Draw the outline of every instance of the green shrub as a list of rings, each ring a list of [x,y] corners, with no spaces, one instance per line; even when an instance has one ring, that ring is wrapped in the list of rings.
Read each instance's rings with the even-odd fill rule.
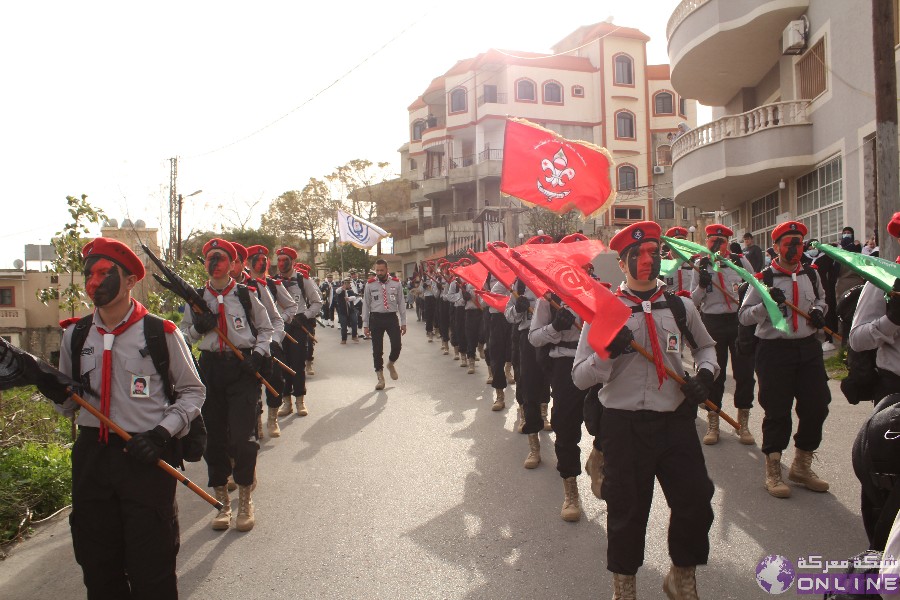
[[[69,449],[57,443],[45,444],[28,442],[21,447],[11,447],[0,449],[0,542],[15,538],[19,534],[20,525],[49,516],[71,502],[71,455]]]
[[[176,324],[179,324],[183,318],[183,312],[175,311],[168,312],[160,316],[166,319],[171,321]]]

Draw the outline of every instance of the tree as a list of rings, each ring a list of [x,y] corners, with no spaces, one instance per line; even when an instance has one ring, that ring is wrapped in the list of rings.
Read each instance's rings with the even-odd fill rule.
[[[170,268],[194,288],[198,288],[204,285],[208,277],[204,262],[199,256],[199,252],[195,254],[186,254],[177,262],[170,264]],[[147,309],[153,313],[163,315],[170,319],[175,316],[169,313],[176,312],[185,301],[170,290],[164,289],[160,292],[149,292],[147,300]]]
[[[300,192],[294,190],[283,193],[271,203],[267,212],[263,215],[260,231],[280,238],[287,237],[296,237],[307,241],[308,260],[310,265],[315,267],[319,243],[327,239],[340,202],[333,199],[331,191],[325,182],[311,177],[309,181]]]
[[[559,214],[540,207],[531,207],[525,214],[525,222],[530,233],[535,236],[538,230],[540,230],[557,240],[566,235],[576,232],[579,228],[580,219],[577,211],[573,210],[567,213]]]
[[[334,172],[325,178],[337,187],[336,196],[350,200],[349,208],[351,213],[370,221],[375,216],[377,207],[377,199],[374,195],[375,185],[395,178],[395,174],[390,171],[390,163],[386,162],[373,163],[365,159],[354,159],[343,165],[336,168]]]
[[[90,233],[90,225],[99,225],[106,217],[103,211],[92,206],[87,201],[87,195],[82,194],[80,198],[66,196],[71,222],[65,224],[64,228],[56,234],[52,241],[57,257],[51,264],[51,271],[59,275],[69,273],[69,283],[65,288],[53,287],[36,290],[36,296],[45,306],[52,300],[58,300],[60,308],[68,311],[71,317],[75,316],[76,310],[90,306],[85,300],[84,286],[75,282],[75,274],[83,272],[84,266],[81,251]]]
[[[324,264],[327,272],[347,273],[351,269],[360,270],[367,273],[373,266],[375,261],[375,257],[369,254],[366,250],[358,248],[348,244],[332,247],[326,254]]]

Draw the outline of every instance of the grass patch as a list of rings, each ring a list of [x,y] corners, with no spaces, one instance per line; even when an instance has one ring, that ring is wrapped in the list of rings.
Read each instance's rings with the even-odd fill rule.
[[[846,363],[846,349],[842,348],[835,355],[827,358],[824,361],[826,371],[829,378],[840,381],[846,378],[849,373]]]

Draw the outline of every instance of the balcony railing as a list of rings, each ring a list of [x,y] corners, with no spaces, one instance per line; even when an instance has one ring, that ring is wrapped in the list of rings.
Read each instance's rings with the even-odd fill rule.
[[[503,160],[503,149],[488,149],[490,150],[485,150],[478,154],[478,162],[480,163],[489,160]]]
[[[727,116],[687,132],[676,139],[672,146],[673,163],[692,151],[731,138],[745,137],[762,131],[784,126],[810,124],[807,113],[809,100],[776,103],[765,105],[744,113]]]
[[[682,22],[694,11],[701,6],[707,3],[710,0],[682,0],[673,12],[669,19],[667,26],[667,39],[671,39],[673,33]]]
[[[444,177],[448,176],[448,171],[446,163],[441,165],[435,165],[427,168],[423,170],[423,180]]]
[[[0,328],[20,328],[24,329],[26,326],[26,321],[25,310],[21,308],[0,308]]]
[[[497,93],[495,94],[482,95],[477,98],[477,105],[481,106],[485,104],[507,104],[507,93]]]
[[[450,164],[451,169],[457,168],[468,167],[474,165],[476,161],[476,154],[451,159]]]

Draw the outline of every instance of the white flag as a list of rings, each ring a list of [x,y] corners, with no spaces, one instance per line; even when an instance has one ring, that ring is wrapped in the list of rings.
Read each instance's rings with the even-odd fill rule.
[[[383,229],[361,218],[345,212],[339,209],[337,213],[339,227],[340,243],[348,243],[358,248],[364,249],[368,249],[376,245],[383,238],[391,235]]]

